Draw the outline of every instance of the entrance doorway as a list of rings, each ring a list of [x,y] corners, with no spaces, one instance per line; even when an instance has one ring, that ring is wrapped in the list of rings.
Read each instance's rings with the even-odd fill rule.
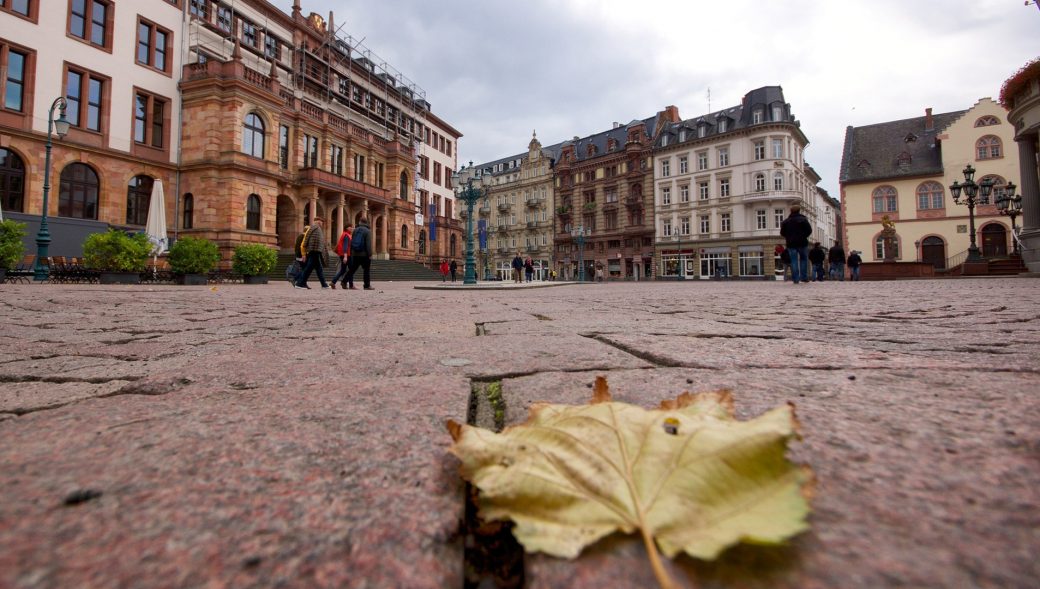
[[[991,223],[982,228],[981,232],[982,236],[982,255],[985,257],[1002,257],[1007,256],[1007,230],[1001,223]]]
[[[929,263],[936,269],[944,269],[946,265],[946,257],[945,246],[941,238],[935,236],[931,236],[924,239],[921,244],[921,256],[922,262]]]

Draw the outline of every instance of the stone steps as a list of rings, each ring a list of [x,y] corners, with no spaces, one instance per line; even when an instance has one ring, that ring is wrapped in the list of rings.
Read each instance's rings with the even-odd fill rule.
[[[371,281],[437,281],[441,280],[439,272],[430,269],[420,264],[407,261],[373,259],[371,266]],[[292,254],[280,253],[275,268],[268,276],[270,281],[285,280],[285,270],[294,260]],[[339,270],[340,261],[337,257],[331,256],[329,265],[324,269],[326,279],[331,280]],[[355,278],[359,281],[362,277],[356,273]]]

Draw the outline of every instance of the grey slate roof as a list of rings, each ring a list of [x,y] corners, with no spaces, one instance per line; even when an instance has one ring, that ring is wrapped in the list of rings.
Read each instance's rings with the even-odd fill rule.
[[[926,129],[926,116],[857,127],[847,126],[840,175],[840,183],[875,181],[905,177],[939,174],[943,172],[940,144],[935,137],[966,112],[964,110],[933,115],[932,129]]]
[[[762,124],[781,122],[787,122],[799,125],[791,112],[790,105],[785,102],[782,87],[778,86],[767,86],[750,91],[744,96],[740,105],[729,107],[675,123],[667,123],[661,131],[661,136],[657,138],[656,146],[661,148],[666,140],[668,146],[680,142],[681,132],[686,130],[684,142],[698,139],[697,134],[700,127],[705,127],[705,137],[732,132],[752,126],[752,113],[759,108],[763,114]],[[781,105],[781,117],[779,121],[773,120],[772,105]],[[720,133],[719,128],[721,120],[726,120],[726,130]]]

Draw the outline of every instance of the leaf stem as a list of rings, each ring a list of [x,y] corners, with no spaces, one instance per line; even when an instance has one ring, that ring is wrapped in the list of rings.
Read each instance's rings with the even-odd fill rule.
[[[661,589],[679,589],[665,569],[661,560],[660,554],[653,539],[645,528],[641,527],[640,532],[651,563],[652,569]]]

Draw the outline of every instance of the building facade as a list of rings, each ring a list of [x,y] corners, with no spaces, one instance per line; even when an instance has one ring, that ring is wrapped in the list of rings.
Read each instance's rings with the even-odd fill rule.
[[[655,143],[653,175],[654,223],[656,230],[654,247],[657,276],[662,279],[729,277],[760,278],[773,276],[776,262],[773,254],[775,245],[783,242],[778,230],[793,204],[800,204],[814,226],[814,234],[819,236],[824,202],[815,186],[820,179],[804,161],[804,150],[808,142],[784,97],[781,87],[765,87],[749,92],[738,105],[691,119],[670,121],[663,127]]]
[[[1014,129],[1017,146],[1021,182],[1018,192],[1022,197],[1021,250],[1024,261],[1031,272],[1040,272],[1040,160],[1037,155],[1040,151],[1040,58],[1029,63],[1005,82],[1001,90],[1001,104],[1009,111],[1007,119]]]
[[[65,101],[64,113],[71,126],[66,137],[53,136],[48,207],[52,255],[80,255],[83,237],[112,225],[140,231],[145,227],[153,184],[161,182],[167,192],[175,190],[177,178],[177,140],[181,121],[178,85],[181,68],[181,7],[165,0],[73,2],[56,11],[45,11],[41,0],[0,3],[0,151],[0,204],[6,216],[28,223],[30,237],[37,231],[43,206],[45,154],[49,118],[58,119]],[[173,214],[173,203],[168,203],[168,216]]]
[[[653,140],[666,112],[657,116],[623,125],[615,123],[612,129],[584,138],[576,138],[561,145],[559,158],[555,166],[554,183],[556,194],[555,258],[557,274],[566,280],[577,280],[582,274],[587,281],[595,278],[612,279],[646,280],[654,277],[653,258],[654,227],[653,222]]]
[[[1019,183],[1018,158],[1007,156],[1006,150],[1014,141],[1014,130],[1007,120],[1007,112],[990,98],[983,98],[967,110],[932,115],[931,109],[926,109],[925,116],[847,129],[841,171],[841,184],[846,250],[860,250],[865,262],[882,261],[885,255],[881,221],[886,216],[895,223],[896,238],[894,257],[897,261],[926,262],[941,270],[957,266],[966,258],[969,245],[970,226],[967,206],[954,203],[948,189],[954,181],[964,182],[963,169],[970,164],[975,168],[975,182],[990,178],[995,184],[995,192],[1008,182]],[[1007,218],[999,215],[992,196],[988,203],[975,207],[975,222],[978,246],[985,257],[1005,257],[1011,249],[1010,224]]]
[[[478,218],[486,228],[486,247],[480,249],[478,263],[478,276],[490,276],[509,281],[512,272],[511,263],[515,256],[531,257],[535,270],[535,280],[546,280],[552,267],[554,228],[553,208],[555,200],[553,186],[553,164],[559,145],[544,148],[534,133],[525,153],[482,164],[477,168],[488,189],[488,198],[476,209]]]
[[[422,141],[419,145],[418,159],[416,172],[417,184],[416,204],[423,217],[422,222],[417,222],[418,233],[415,237],[416,243],[417,260],[436,268],[443,259],[458,261],[460,256],[464,255],[462,241],[463,231],[455,201],[451,177],[457,166],[457,146],[461,133],[431,112],[427,112]],[[402,239],[406,241],[410,236],[402,229]]]

